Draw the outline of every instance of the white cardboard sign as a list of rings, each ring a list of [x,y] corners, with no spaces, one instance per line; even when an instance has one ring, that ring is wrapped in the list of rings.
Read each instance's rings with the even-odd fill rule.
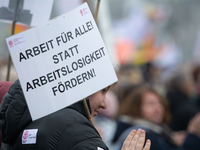
[[[12,36],[6,39],[7,44],[23,90],[33,121],[34,120],[54,112],[61,109],[94,93],[118,81],[105,46],[94,20],[87,3],[82,4],[82,5],[70,12],[54,19],[37,27],[28,30]]]

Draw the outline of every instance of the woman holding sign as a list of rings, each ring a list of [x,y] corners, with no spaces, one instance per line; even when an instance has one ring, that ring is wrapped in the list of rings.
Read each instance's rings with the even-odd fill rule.
[[[0,112],[1,128],[3,145],[2,148],[9,145],[9,149],[22,150],[29,150],[27,149],[36,150],[64,150],[87,150],[91,149],[98,150],[109,150],[105,144],[102,140],[99,134],[95,128],[87,118],[87,114],[84,107],[83,101],[80,101],[70,106],[51,114],[39,119],[32,121],[26,102],[24,95],[21,88],[19,80],[17,80],[11,87],[8,92],[4,97],[0,107]],[[145,139],[145,131],[140,129],[138,131],[134,130],[130,133],[124,142],[121,150],[150,150],[150,140],[147,140],[144,149],[143,147]],[[106,109],[106,105],[105,98],[108,88],[107,88],[93,94],[87,98],[87,102],[92,118],[98,114],[99,109]]]

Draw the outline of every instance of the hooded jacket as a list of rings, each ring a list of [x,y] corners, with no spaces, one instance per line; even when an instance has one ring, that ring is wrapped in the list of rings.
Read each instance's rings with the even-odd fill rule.
[[[2,141],[7,144],[11,145],[12,149],[19,150],[96,150],[100,149],[107,150],[107,146],[105,145],[95,127],[91,124],[87,118],[87,114],[84,108],[83,102],[80,101],[70,106],[51,114],[36,120],[32,121],[22,90],[18,79],[11,87],[8,92],[4,98],[0,107],[0,115],[2,135]],[[88,99],[87,103],[90,110],[89,101]]]

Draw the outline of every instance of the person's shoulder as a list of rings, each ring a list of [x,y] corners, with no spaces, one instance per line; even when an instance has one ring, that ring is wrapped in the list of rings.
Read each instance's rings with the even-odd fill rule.
[[[65,108],[63,109],[58,111],[41,118],[36,120],[32,122],[21,132],[16,141],[15,145],[21,148],[21,146],[26,147],[31,145],[24,145],[20,143],[22,138],[25,130],[27,131],[36,130],[37,137],[35,146],[34,144],[34,149],[41,149],[41,147],[44,149],[52,149],[50,148],[59,149],[63,149],[64,146],[67,149],[69,149],[80,142],[86,140],[88,136],[87,133],[92,133],[91,138],[95,132],[90,130],[93,128],[89,126],[90,122],[85,117],[75,110],[69,108]]]
[[[35,121],[34,120],[33,126],[40,126],[42,125],[46,126],[46,124],[50,124],[55,127],[59,127],[60,125],[68,127],[66,126],[68,126],[74,123],[78,123],[78,124],[82,123],[86,124],[90,124],[89,120],[82,114],[76,110],[69,108],[66,107],[66,108],[59,110],[53,113],[46,116]]]

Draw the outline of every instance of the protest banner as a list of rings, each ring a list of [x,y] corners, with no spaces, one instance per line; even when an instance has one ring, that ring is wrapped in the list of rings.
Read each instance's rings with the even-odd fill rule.
[[[0,21],[9,22],[7,21],[13,22],[11,21],[16,20],[16,22],[24,24],[31,26],[36,26],[41,24],[42,22],[47,21],[49,20],[51,13],[52,6],[53,4],[53,0],[44,0],[40,1],[36,0],[1,0],[0,3]]]
[[[15,31],[15,26],[17,22],[31,26],[36,26],[40,24],[45,21],[49,20],[53,3],[53,0],[45,0],[41,1],[31,0],[14,0],[16,1],[8,0],[1,0],[0,3],[0,21],[12,21],[12,28],[11,35],[13,35]],[[7,74],[6,81],[9,81],[10,71],[11,62],[11,58],[9,54],[7,69]]]
[[[118,81],[105,46],[87,3],[85,3],[72,11],[49,21],[41,25],[36,27],[12,36],[6,39],[7,44],[23,90],[31,115],[32,119],[35,120],[49,114],[61,109],[77,101],[81,100],[94,93]]]

